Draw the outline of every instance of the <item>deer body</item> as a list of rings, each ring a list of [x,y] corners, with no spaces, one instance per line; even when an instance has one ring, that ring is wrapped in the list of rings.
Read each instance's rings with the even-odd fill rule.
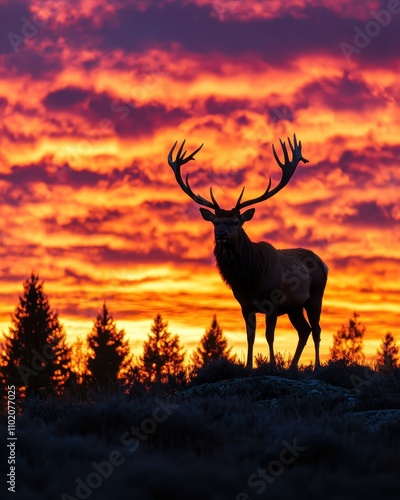
[[[311,331],[315,347],[315,367],[319,366],[319,346],[321,329],[319,325],[323,295],[326,284],[328,268],[314,252],[301,248],[278,250],[266,242],[253,243],[243,229],[243,224],[253,218],[255,208],[240,212],[242,208],[266,199],[278,192],[290,179],[299,161],[308,162],[301,156],[301,143],[298,144],[294,136],[294,148],[289,140],[293,155],[293,161],[289,161],[285,144],[281,142],[285,158],[285,164],[281,164],[273,148],[274,155],[283,172],[282,180],[278,186],[270,191],[271,179],[264,194],[257,199],[241,202],[244,188],[235,207],[230,210],[220,209],[210,189],[211,202],[193,193],[188,183],[188,175],[185,184],[180,175],[180,166],[191,159],[198,150],[186,158],[181,145],[176,162],[172,161],[172,149],[169,158],[169,162],[182,189],[199,204],[213,209],[214,212],[204,208],[199,209],[205,220],[213,223],[215,240],[214,254],[221,277],[230,288],[241,307],[246,326],[248,344],[247,367],[252,368],[253,350],[256,326],[256,313],[266,314],[266,336],[270,353],[270,361],[274,366],[275,362],[273,345],[276,322],[279,315],[287,314],[299,337],[297,348],[291,366],[295,369]],[[304,309],[307,313],[308,323],[304,316]]]
[[[299,306],[303,304],[309,299],[311,280],[306,267],[301,263],[301,255],[297,255],[295,249],[287,250],[278,250],[268,243],[252,243],[246,234],[247,243],[245,249],[242,245],[234,246],[228,250],[216,244],[214,251],[216,262],[222,278],[230,288],[243,309],[258,309],[262,306],[272,308],[271,304],[277,306],[278,315],[285,314],[288,307]],[[296,249],[301,252],[310,252],[303,249]]]

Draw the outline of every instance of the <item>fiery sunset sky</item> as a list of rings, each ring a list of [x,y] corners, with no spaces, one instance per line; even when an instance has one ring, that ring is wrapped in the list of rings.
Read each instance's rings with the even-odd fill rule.
[[[58,310],[70,341],[86,336],[104,300],[138,354],[156,313],[161,313],[189,351],[195,346],[216,313],[233,349],[243,360],[247,341],[240,309],[229,289],[223,284],[214,263],[212,225],[202,220],[196,204],[180,192],[166,158],[174,141],[186,139],[189,152],[205,142],[196,159],[183,167],[185,173],[190,172],[192,189],[206,197],[211,185],[220,204],[231,209],[245,184],[248,198],[262,194],[271,175],[275,184],[281,175],[270,148],[295,132],[303,144],[303,154],[310,162],[299,166],[289,185],[273,199],[256,206],[255,218],[244,227],[253,241],[267,240],[278,248],[303,246],[318,252],[330,269],[322,316],[322,359],[327,359],[334,334],[356,309],[366,326],[365,354],[373,355],[387,330],[400,340],[400,209],[398,201],[400,189],[400,1],[297,0],[254,2],[245,0],[117,1],[101,4],[93,0],[50,1],[0,0],[0,225],[0,331],[7,331],[24,281],[33,270],[39,272],[52,307]],[[280,317],[276,333],[275,350],[293,354],[298,338],[287,319]],[[263,316],[259,317],[255,352],[267,353]],[[314,356],[311,338],[300,361],[306,362]]]

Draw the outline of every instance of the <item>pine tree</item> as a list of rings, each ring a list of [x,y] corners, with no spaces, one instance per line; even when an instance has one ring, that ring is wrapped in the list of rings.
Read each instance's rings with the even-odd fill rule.
[[[140,358],[142,378],[144,382],[152,382],[163,383],[167,382],[171,376],[180,376],[184,371],[184,367],[183,363],[185,355],[180,344],[178,335],[172,335],[168,330],[168,323],[163,320],[160,314],[157,314],[151,327],[151,333],[148,334],[148,340],[144,342],[143,349],[143,354]]]
[[[24,293],[19,298],[19,303],[12,317],[12,325],[9,329],[9,333],[5,335],[5,345],[2,353],[3,361],[3,382],[8,385],[15,385],[20,396],[41,395],[61,391],[70,373],[70,350],[66,344],[66,337],[63,327],[58,320],[58,312],[51,310],[48,298],[43,291],[43,282],[39,282],[38,275],[32,272],[31,276],[24,283]]]
[[[231,354],[231,348],[228,349],[228,342],[217,320],[216,314],[214,316],[211,325],[200,340],[200,344],[193,353],[191,358],[194,368],[197,369],[207,365],[212,361],[224,358],[231,360],[235,359]]]
[[[399,348],[395,342],[394,338],[391,332],[387,332],[382,340],[380,347],[377,352],[377,365],[379,370],[384,371],[398,366],[399,360]]]
[[[330,350],[332,361],[344,360],[350,363],[361,363],[364,361],[363,346],[363,339],[366,329],[365,325],[358,321],[359,315],[358,313],[354,312],[347,325],[342,325],[340,329],[334,336],[334,341],[333,346]]]
[[[128,367],[131,360],[129,344],[124,338],[125,334],[125,330],[117,330],[116,324],[105,303],[104,302],[101,313],[97,317],[94,323],[92,331],[88,336],[87,340],[89,351],[87,362],[87,367],[90,383],[98,385],[103,390],[108,392],[113,390],[118,386],[119,382],[123,377],[124,372]]]

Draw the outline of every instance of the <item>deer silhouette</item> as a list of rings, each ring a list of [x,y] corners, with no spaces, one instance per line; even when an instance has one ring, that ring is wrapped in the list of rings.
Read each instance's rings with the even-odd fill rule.
[[[328,266],[313,252],[304,248],[284,249],[276,249],[268,242],[252,242],[243,229],[244,223],[251,220],[255,212],[255,207],[242,212],[244,208],[266,200],[278,193],[291,179],[300,161],[307,163],[301,152],[302,146],[294,134],[293,143],[288,139],[292,157],[290,160],[285,142],[280,139],[284,160],[283,164],[272,145],[272,149],[275,159],[282,171],[281,180],[275,188],[271,189],[271,177],[265,192],[260,196],[243,202],[244,186],[233,210],[225,210],[219,206],[210,187],[210,201],[194,193],[189,184],[189,174],[186,175],[186,181],[182,179],[181,166],[194,159],[195,154],[202,148],[203,144],[188,156],[183,152],[185,141],[181,145],[174,161],[173,155],[177,142],[175,142],[168,155],[168,162],[174,173],[177,182],[183,191],[198,204],[211,210],[200,208],[202,217],[213,224],[215,240],[214,254],[221,277],[231,289],[235,298],[239,302],[246,325],[248,347],[247,360],[247,368],[252,368],[253,360],[253,349],[256,327],[256,313],[263,313],[266,317],[266,338],[269,347],[270,363],[275,367],[275,359],[273,346],[275,329],[278,316],[287,314],[290,321],[298,333],[298,344],[291,365],[295,369],[311,332],[315,347],[315,368],[319,367],[320,319],[323,296],[327,280]],[[304,315],[304,308],[307,314],[308,322]]]

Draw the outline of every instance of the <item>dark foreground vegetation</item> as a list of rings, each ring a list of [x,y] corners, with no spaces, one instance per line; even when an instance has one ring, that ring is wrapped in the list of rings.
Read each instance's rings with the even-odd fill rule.
[[[16,493],[9,493],[10,498],[35,500],[78,499],[120,500],[197,499],[328,499],[398,498],[400,487],[399,465],[400,453],[400,373],[397,368],[378,373],[362,365],[331,361],[314,374],[308,367],[293,375],[283,368],[272,372],[268,364],[259,363],[259,368],[249,373],[240,365],[221,360],[205,366],[191,382],[145,385],[137,381],[128,390],[107,394],[93,390],[84,395],[72,390],[66,397],[28,397],[20,409],[16,429],[17,442]],[[3,445],[1,460],[2,478],[7,470],[7,450]],[[6,434],[7,420],[2,418],[2,434]]]
[[[33,273],[26,282],[0,352],[0,401],[3,412],[0,428],[5,439],[0,450],[0,466],[3,478],[1,495],[18,500],[134,500],[317,499],[398,498],[400,490],[399,462],[400,456],[400,391],[399,349],[391,332],[386,333],[372,368],[364,366],[363,339],[365,328],[356,312],[334,337],[330,361],[314,372],[309,365],[294,373],[286,370],[290,362],[278,353],[275,357],[277,370],[261,355],[255,356],[256,370],[247,371],[233,354],[215,315],[188,362],[184,363],[185,353],[178,336],[169,332],[167,322],[157,313],[140,357],[134,360],[123,330],[119,330],[106,304],[101,309],[88,336],[70,346],[57,312],[52,309],[38,276]]]

